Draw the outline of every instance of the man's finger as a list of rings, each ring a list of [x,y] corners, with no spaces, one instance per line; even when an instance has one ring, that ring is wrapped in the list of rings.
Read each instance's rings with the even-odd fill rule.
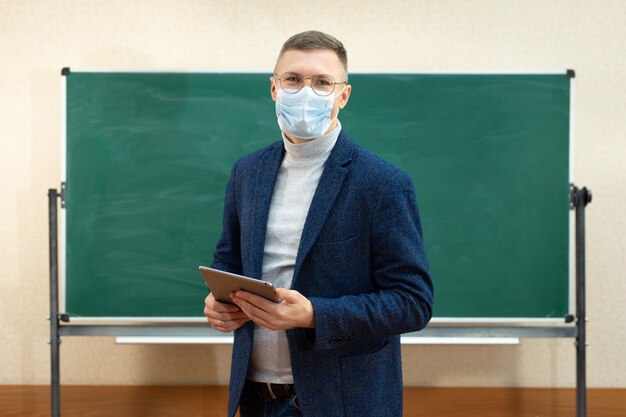
[[[245,316],[242,318],[232,320],[210,319],[208,320],[212,327],[217,330],[224,331],[231,331],[236,329],[251,319]]]
[[[257,295],[246,291],[238,291],[232,295],[238,299],[242,299],[259,308],[265,311],[269,312],[274,311],[278,304],[272,301],[268,300],[263,297]],[[234,302],[236,300],[233,298]]]
[[[217,301],[215,301],[213,306],[213,310],[218,312],[229,313],[233,313],[241,310],[238,306],[232,304],[224,303]]]
[[[238,309],[238,311],[234,313],[216,313],[213,317],[213,318],[222,320],[223,322],[247,318],[246,314],[240,309]]]
[[[277,297],[280,298],[289,303],[296,303],[300,301],[300,297],[301,295],[298,291],[294,290],[291,290],[283,288],[277,288],[276,291]]]
[[[222,313],[205,309],[205,317],[215,320],[229,321],[234,320],[245,318],[247,317],[244,311],[238,308],[237,312],[231,313]]]
[[[235,299],[238,304],[242,309],[246,315],[254,321],[261,325],[268,323],[272,323],[276,321],[277,317],[269,312],[264,310],[256,305],[241,298],[235,297]]]

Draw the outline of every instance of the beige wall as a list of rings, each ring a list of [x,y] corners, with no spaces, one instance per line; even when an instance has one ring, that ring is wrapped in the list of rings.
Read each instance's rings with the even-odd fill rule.
[[[60,70],[63,66],[112,68],[251,69],[270,68],[282,42],[293,33],[314,28],[332,33],[346,44],[352,69],[575,69],[575,181],[594,190],[594,201],[588,208],[588,307],[589,323],[588,382],[593,387],[626,387],[626,309],[625,250],[626,229],[626,2],[620,0],[504,1],[358,1],[338,2],[236,1],[0,1],[0,384],[41,384],[49,382],[48,305],[47,189],[60,183]],[[575,382],[575,351],[572,339],[562,340],[523,340],[520,346],[496,347],[404,346],[404,369],[406,385],[458,386],[573,386]],[[63,384],[227,384],[230,346],[116,346],[112,338],[65,338],[61,344]]]

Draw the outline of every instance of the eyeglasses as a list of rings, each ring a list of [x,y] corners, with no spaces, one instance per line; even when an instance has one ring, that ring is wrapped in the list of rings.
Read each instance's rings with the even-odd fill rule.
[[[281,89],[289,94],[294,94],[298,92],[303,88],[305,80],[311,80],[311,87],[316,94],[320,96],[328,96],[334,92],[336,85],[341,84],[347,84],[347,81],[341,82],[335,82],[335,79],[330,75],[325,74],[319,75],[315,75],[311,77],[304,77],[296,73],[286,72],[279,76],[277,73],[272,75],[279,80]]]

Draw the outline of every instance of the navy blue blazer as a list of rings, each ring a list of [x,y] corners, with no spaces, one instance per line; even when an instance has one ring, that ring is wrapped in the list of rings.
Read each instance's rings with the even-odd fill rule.
[[[400,416],[402,412],[402,388],[400,334],[423,329],[432,317],[433,286],[430,278],[413,183],[405,173],[355,144],[342,130],[325,166],[306,218],[296,259],[292,287],[307,297],[313,304],[316,329],[292,329],[287,331],[295,387],[304,417],[357,416],[361,417]],[[260,279],[269,208],[277,174],[285,152],[282,140],[271,145],[242,158],[234,166],[226,189],[223,230],[214,255],[212,267]],[[249,322],[235,331],[230,384],[229,417],[235,414],[246,378],[253,341],[254,325]]]

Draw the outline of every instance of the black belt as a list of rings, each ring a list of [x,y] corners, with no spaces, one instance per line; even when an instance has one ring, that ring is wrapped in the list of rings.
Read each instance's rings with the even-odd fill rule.
[[[291,396],[295,396],[295,389],[293,384],[282,384],[264,383],[247,380],[246,383],[247,387],[259,397],[265,399],[274,399],[278,398]]]

